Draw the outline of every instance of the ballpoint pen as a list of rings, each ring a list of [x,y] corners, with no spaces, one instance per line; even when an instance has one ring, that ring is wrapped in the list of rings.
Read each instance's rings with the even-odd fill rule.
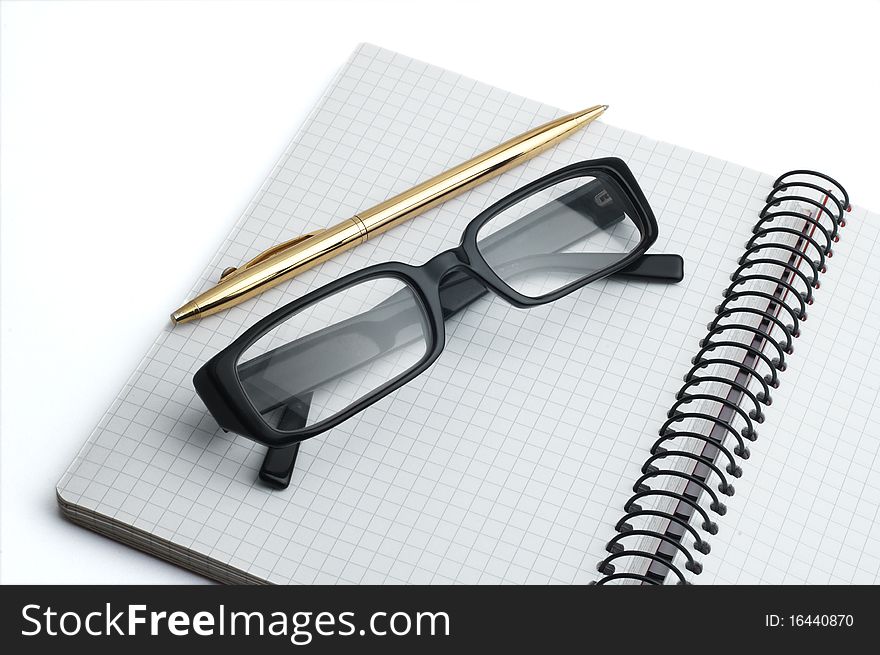
[[[224,269],[218,284],[177,309],[171,316],[173,323],[182,323],[212,314],[235,305],[397,225],[537,155],[595,120],[607,109],[607,105],[596,106],[558,118],[515,137],[451,169],[328,228],[296,237],[272,247],[240,267]]]

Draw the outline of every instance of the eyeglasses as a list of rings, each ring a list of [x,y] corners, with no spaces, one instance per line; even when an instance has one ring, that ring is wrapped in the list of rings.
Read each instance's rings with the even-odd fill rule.
[[[195,373],[194,387],[221,427],[269,446],[260,474],[261,479],[280,489],[289,485],[300,443],[340,424],[424,372],[439,356],[445,344],[444,321],[491,291],[518,307],[527,308],[555,301],[587,284],[610,275],[670,282],[682,280],[683,263],[678,255],[645,255],[658,236],[657,222],[632,173],[620,158],[604,158],[572,164],[530,183],[490,206],[468,224],[459,245],[418,266],[392,262],[375,265],[342,277],[277,310],[255,324]]]

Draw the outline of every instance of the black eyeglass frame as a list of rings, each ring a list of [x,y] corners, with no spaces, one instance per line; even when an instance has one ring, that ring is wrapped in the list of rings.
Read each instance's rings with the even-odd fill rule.
[[[658,226],[654,215],[633,174],[621,159],[612,157],[579,162],[562,168],[529,183],[496,202],[476,216],[465,228],[459,245],[438,254],[419,267],[397,262],[380,263],[343,276],[274,311],[249,328],[228,346],[209,360],[194,376],[194,387],[221,427],[275,449],[283,449],[332,429],[420,375],[434,363],[445,347],[444,307],[441,302],[441,282],[451,274],[461,270],[516,307],[529,308],[555,301],[590,283],[628,268],[641,259],[658,237]],[[417,363],[337,413],[312,425],[289,431],[279,430],[268,424],[248,398],[237,371],[237,365],[243,353],[262,336],[306,307],[345,289],[373,278],[397,278],[409,287],[420,303],[428,330],[426,352]],[[568,180],[588,176],[609,181],[619,188],[628,210],[627,214],[640,231],[641,239],[632,251],[613,264],[541,296],[533,297],[522,294],[504,282],[485,260],[478,247],[477,237],[482,227],[497,215],[534,194]],[[285,488],[290,479],[280,481],[261,472],[261,478]]]

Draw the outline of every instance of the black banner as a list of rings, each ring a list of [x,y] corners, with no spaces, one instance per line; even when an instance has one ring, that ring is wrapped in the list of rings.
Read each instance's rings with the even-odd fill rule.
[[[256,646],[263,652],[342,652],[346,649],[380,649],[384,652],[449,652],[452,648],[486,646],[523,650],[560,646],[598,647],[611,641],[630,651],[654,647],[683,648],[758,644],[791,647],[801,645],[833,647],[868,643],[878,632],[877,608],[880,595],[875,587],[360,587],[104,587],[2,586],[2,643],[44,652],[62,652],[62,648],[88,648],[87,653],[118,653],[130,646],[149,645],[171,653],[225,642],[238,647]]]

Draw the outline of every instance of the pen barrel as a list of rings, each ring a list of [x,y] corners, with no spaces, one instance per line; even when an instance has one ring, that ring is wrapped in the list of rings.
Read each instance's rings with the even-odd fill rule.
[[[359,221],[353,218],[331,227],[297,244],[295,256],[274,256],[230,274],[219,283],[193,300],[172,315],[174,321],[180,323],[186,322],[194,318],[208,316],[235,305],[264,292],[269,288],[289,279],[364,241],[362,227]]]
[[[558,118],[507,141],[473,158],[375,206],[356,215],[363,225],[365,240],[382,233],[429,209],[458,195],[540,154],[599,116],[604,110],[605,106],[596,106],[586,110]]]

